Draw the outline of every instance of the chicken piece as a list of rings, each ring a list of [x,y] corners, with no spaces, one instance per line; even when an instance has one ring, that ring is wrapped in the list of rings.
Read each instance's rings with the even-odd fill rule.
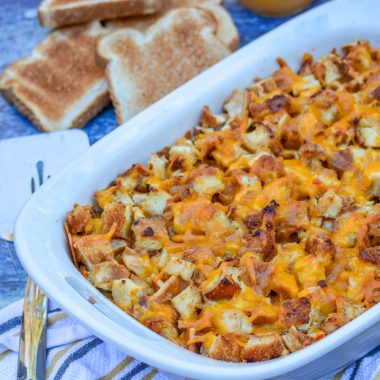
[[[143,322],[145,326],[154,331],[160,335],[170,340],[173,340],[178,337],[178,332],[175,326],[171,323],[163,318],[159,317],[148,317]]]
[[[78,253],[78,257],[79,261],[84,263],[88,270],[93,269],[94,265],[98,264],[104,261],[108,261],[112,260],[114,256],[114,252],[110,240],[104,235],[88,235],[82,237],[76,242],[74,243],[74,247]]]
[[[375,265],[380,265],[380,246],[373,246],[375,247],[371,247],[365,248],[361,247],[359,253],[359,257],[363,260]]]
[[[270,332],[268,333],[264,333],[252,335],[250,336],[248,341],[245,345],[242,351],[241,356],[242,359],[247,362],[258,362],[273,359],[281,356],[285,349],[285,348],[280,335],[276,332]]]
[[[131,224],[131,205],[126,206],[125,204],[114,202],[105,204],[102,215],[103,227],[103,233],[109,232],[114,224],[115,222],[117,225],[116,230],[113,236],[117,238],[121,238],[125,239],[130,228]]]
[[[112,260],[99,263],[94,265],[88,276],[89,281],[96,287],[105,290],[112,290],[112,284],[114,280],[120,279],[124,279],[128,278],[130,274],[128,270],[125,266],[120,264],[116,260]]]
[[[236,293],[240,291],[240,287],[238,277],[240,274],[240,270],[237,268],[227,266],[222,268],[217,269],[209,275],[209,279],[201,285],[203,295],[209,299],[214,300],[229,299],[233,297]]]
[[[222,334],[217,336],[213,336],[212,342],[209,348],[205,348],[205,344],[202,346],[201,353],[213,359],[226,361],[231,362],[240,362],[241,360],[240,356],[241,352],[241,348],[234,334],[230,333]]]
[[[134,280],[129,278],[124,278],[122,279],[114,280],[112,283],[112,297],[115,302],[125,310],[129,310],[133,304],[139,301],[137,300],[141,297],[149,294],[151,290],[150,286],[145,282],[140,279],[136,278]]]
[[[300,326],[308,323],[310,318],[311,307],[311,303],[309,299],[305,297],[301,297],[301,298],[285,300],[281,305],[280,309],[279,318],[279,324],[285,327],[289,327],[293,325]]]
[[[231,309],[219,309],[214,313],[212,321],[215,328],[217,332],[222,334],[227,333],[246,334],[250,334],[252,331],[252,325],[249,319],[246,314],[239,310]]]
[[[198,308],[202,302],[202,297],[200,292],[198,288],[194,285],[190,285],[171,300],[173,305],[180,314],[182,319],[185,320],[193,318]]]
[[[140,251],[154,251],[162,249],[163,245],[169,238],[167,230],[163,219],[159,217],[151,217],[147,218],[142,218],[132,226],[132,230],[135,236],[135,248]]]
[[[176,257],[173,257],[165,266],[163,270],[166,273],[170,275],[180,276],[185,281],[190,281],[195,269],[195,265],[192,263],[188,261],[186,261]]]
[[[67,220],[71,233],[75,235],[80,234],[87,232],[88,234],[87,227],[91,223],[94,212],[94,208],[91,206],[76,206],[73,210],[69,212],[67,216]]]

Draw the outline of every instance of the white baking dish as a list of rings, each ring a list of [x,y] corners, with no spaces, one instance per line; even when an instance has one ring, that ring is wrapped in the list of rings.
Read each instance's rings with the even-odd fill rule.
[[[145,162],[150,154],[173,142],[196,124],[202,107],[207,104],[217,110],[234,87],[243,88],[250,84],[254,77],[270,75],[276,68],[275,57],[282,56],[293,66],[297,67],[303,52],[310,51],[317,56],[327,52],[332,48],[359,38],[369,39],[375,46],[380,46],[380,28],[378,20],[380,12],[380,2],[373,0],[339,0],[327,4],[296,18],[247,46],[168,96],[104,138],[55,176],[36,193],[21,212],[15,228],[15,244],[21,262],[34,281],[54,300],[96,335],[142,361],[171,373],[194,378],[209,379],[261,379],[274,378],[315,379],[341,368],[380,344],[380,305],[375,306],[358,318],[322,340],[307,348],[287,356],[267,362],[248,364],[234,364],[212,360],[178,347],[146,328],[123,312],[106,299],[79,274],[70,260],[63,225],[66,213],[76,203],[89,203],[94,191],[107,185],[118,174],[137,161]]]

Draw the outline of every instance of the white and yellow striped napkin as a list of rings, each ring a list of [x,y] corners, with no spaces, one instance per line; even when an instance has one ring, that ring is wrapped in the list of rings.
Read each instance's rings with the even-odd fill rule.
[[[48,318],[46,380],[130,380],[172,380],[175,378],[156,370],[120,352],[112,346],[93,336],[77,322],[59,309],[54,303],[50,302]],[[19,337],[22,315],[23,299],[12,304],[0,311],[0,378],[5,380],[16,379]],[[333,377],[334,380],[380,380],[380,346],[362,359],[353,364]],[[326,378],[322,380],[332,380],[332,378]]]

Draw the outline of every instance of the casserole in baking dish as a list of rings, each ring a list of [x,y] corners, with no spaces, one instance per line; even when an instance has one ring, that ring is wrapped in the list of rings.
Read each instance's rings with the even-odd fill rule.
[[[342,1],[337,1],[305,14],[254,42],[153,106],[98,143],[79,159],[56,176],[34,196],[21,213],[16,226],[16,246],[20,259],[30,275],[49,295],[97,335],[139,359],[170,372],[196,378],[272,378],[284,376],[291,378],[316,378],[339,368],[371,349],[379,343],[378,330],[379,318],[377,305],[327,337],[304,349],[269,362],[246,364],[238,364],[212,360],[176,346],[152,332],[128,316],[93,288],[76,270],[67,254],[67,247],[62,226],[66,213],[76,201],[83,204],[91,201],[90,189],[101,188],[112,180],[128,166],[136,162],[146,162],[150,154],[173,142],[196,123],[203,105],[208,104],[216,111],[235,87],[244,88],[250,85],[251,79],[256,76],[265,77],[275,70],[274,61],[277,56],[283,56],[291,66],[295,67],[303,52],[315,49],[314,54],[320,56],[336,46],[351,42],[357,38],[367,39],[375,46],[379,45],[377,22],[375,15],[379,10],[379,6],[372,2]]]
[[[257,81],[245,90],[236,90],[224,104],[222,113],[214,115],[207,106],[203,109],[199,125],[172,145],[151,156],[146,166],[138,162],[122,174],[108,187],[95,193],[95,205],[77,205],[68,214],[66,228],[74,260],[82,274],[107,297],[146,326],[180,346],[214,359],[236,362],[256,362],[280,357],[310,345],[335,331],[380,301],[380,152],[380,52],[364,40],[343,47],[341,54],[336,49],[315,62],[310,54],[305,54],[298,75],[280,58],[280,67],[272,77]]]

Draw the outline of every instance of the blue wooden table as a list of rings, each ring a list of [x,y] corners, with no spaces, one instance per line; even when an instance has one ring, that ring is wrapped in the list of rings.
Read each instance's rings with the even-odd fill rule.
[[[0,0],[0,73],[8,65],[19,58],[26,55],[49,31],[39,27],[36,10],[40,0]],[[10,303],[23,297],[26,279],[26,275],[21,266],[14,251],[13,244],[0,239],[0,309]],[[289,18],[268,19],[260,17],[244,9],[236,0],[226,0],[225,5],[232,15],[241,35],[241,45],[243,46],[259,36],[289,19]],[[14,107],[10,106],[0,96],[0,139],[4,139],[35,134],[39,133],[30,122],[21,116]],[[88,135],[91,145],[111,131],[117,126],[113,109],[110,107],[104,111],[84,129]],[[316,6],[329,0],[315,0],[312,6]]]

